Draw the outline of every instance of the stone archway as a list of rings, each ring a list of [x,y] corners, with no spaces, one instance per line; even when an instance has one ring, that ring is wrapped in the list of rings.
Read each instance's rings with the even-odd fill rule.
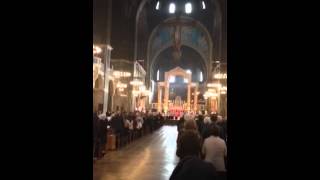
[[[103,111],[103,105],[104,89],[104,80],[101,74],[100,73],[95,81],[93,91],[93,105],[94,111]]]
[[[166,72],[165,73],[165,78],[163,82],[158,82],[158,99],[157,108],[160,113],[162,110],[166,113],[168,112],[169,106],[169,91],[170,85],[169,78],[172,76],[182,76],[182,77],[187,79],[188,80],[187,91],[187,106],[185,110],[187,111],[191,111],[191,92],[191,88],[194,87],[194,103],[193,108],[192,110],[197,111],[197,94],[198,84],[193,82],[192,83],[191,73],[189,73],[185,70],[180,67],[176,67],[176,68],[170,70]],[[164,87],[164,98],[162,102],[162,90]]]
[[[166,49],[163,49],[159,50],[159,52],[152,61],[152,64],[150,64],[150,79],[156,81],[158,81],[156,77],[157,75],[157,71],[161,69],[161,72],[164,72],[174,68],[179,65],[182,69],[188,69],[192,71],[192,77],[193,81],[198,81],[195,79],[199,79],[199,82],[204,83],[207,81],[207,72],[209,71],[206,63],[204,59],[204,57],[191,47],[183,45],[181,49],[185,53],[182,53],[181,61],[177,63],[172,61],[173,60],[169,57],[170,52],[172,52],[172,48],[169,44]],[[160,73],[159,78],[163,80],[164,76],[164,73]],[[202,75],[203,77],[201,81],[199,78],[199,72],[203,73]],[[165,66],[162,65],[165,64]]]

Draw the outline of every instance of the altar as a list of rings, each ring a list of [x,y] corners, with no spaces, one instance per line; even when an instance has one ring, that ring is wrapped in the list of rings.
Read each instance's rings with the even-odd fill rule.
[[[158,93],[157,110],[158,112],[162,112],[167,116],[172,116],[176,119],[180,119],[180,118],[184,113],[185,112],[191,112],[191,111],[195,112],[198,110],[197,105],[198,96],[197,95],[198,87],[198,83],[192,82],[192,73],[185,70],[180,67],[177,67],[173,69],[166,72],[165,73],[165,81],[161,82],[158,82],[157,87],[158,85]],[[183,101],[180,96],[176,96],[175,99],[170,101],[169,99],[170,77],[180,76],[186,79],[187,89],[187,96],[186,101]],[[193,89],[193,103],[194,103],[191,110],[191,92]],[[164,89],[164,93],[163,95],[163,91]]]
[[[184,113],[187,109],[187,104],[183,101],[182,101],[180,96],[176,96],[175,100],[173,102],[169,102],[169,106],[168,111],[169,116],[171,116],[173,120],[178,120],[182,117]]]

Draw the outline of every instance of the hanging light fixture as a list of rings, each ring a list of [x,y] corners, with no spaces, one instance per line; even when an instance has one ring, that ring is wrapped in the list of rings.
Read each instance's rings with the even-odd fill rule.
[[[130,84],[134,86],[139,86],[143,85],[143,82],[137,79],[132,80],[134,81],[130,81]]]
[[[132,90],[132,95],[134,96],[138,96],[140,93],[140,91],[136,90]]]
[[[102,50],[99,46],[93,45],[93,54],[99,54],[103,51]]]
[[[116,78],[126,77],[130,77],[131,75],[131,73],[129,72],[117,71],[113,71],[113,76]]]
[[[227,74],[225,73],[218,73],[214,75],[214,78],[217,79],[227,79]]]
[[[146,89],[145,85],[141,85],[140,87],[139,85],[139,90],[141,91],[145,91]]]
[[[207,87],[213,87],[220,88],[221,86],[221,84],[219,83],[209,83],[208,82]]]
[[[127,84],[122,83],[120,82],[117,83],[117,88],[127,88]]]

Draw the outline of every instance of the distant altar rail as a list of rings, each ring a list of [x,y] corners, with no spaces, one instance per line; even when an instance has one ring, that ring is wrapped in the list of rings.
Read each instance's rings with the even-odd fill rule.
[[[175,119],[174,116],[165,116],[164,119],[164,124],[167,125],[177,125],[179,121],[179,119]]]

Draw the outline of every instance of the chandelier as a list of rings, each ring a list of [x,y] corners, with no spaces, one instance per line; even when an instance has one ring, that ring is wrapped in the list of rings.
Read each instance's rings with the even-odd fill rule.
[[[134,86],[139,86],[143,85],[143,82],[137,79],[132,80],[134,81],[130,81],[130,84]]]
[[[213,87],[220,88],[222,85],[219,83],[209,83],[208,82],[207,87]]]
[[[126,77],[130,77],[131,75],[131,73],[129,72],[117,71],[113,71],[113,76],[116,78]]]
[[[103,51],[102,50],[99,46],[93,45],[93,54],[99,54]]]
[[[132,90],[132,95],[134,96],[138,96],[140,93],[140,91],[136,90]]]
[[[117,88],[127,88],[127,84],[122,83],[120,82],[117,83]]]
[[[137,96],[142,96],[140,97],[146,96],[150,96],[152,94],[150,90],[132,90],[132,95],[136,97]]]
[[[218,73],[214,75],[214,78],[217,79],[227,79],[227,74],[225,73]]]

